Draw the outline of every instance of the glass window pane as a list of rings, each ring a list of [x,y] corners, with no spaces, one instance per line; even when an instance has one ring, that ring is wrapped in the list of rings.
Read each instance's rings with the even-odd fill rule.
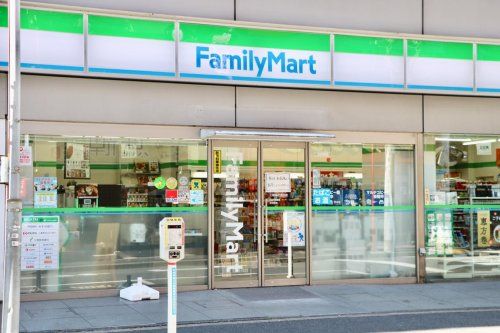
[[[415,276],[415,214],[414,191],[414,153],[413,146],[396,145],[314,144],[312,148],[311,155],[313,205],[312,210],[313,251],[312,268],[313,280],[401,277]]]
[[[30,136],[30,142],[33,152],[33,167],[23,167],[23,216],[51,216],[59,218],[59,255],[57,269],[42,270],[24,269],[22,273],[22,290],[26,293],[37,291],[74,291],[119,288],[141,276],[146,284],[158,287],[166,287],[167,264],[158,257],[159,245],[158,224],[162,218],[172,216],[183,217],[186,224],[186,258],[179,263],[179,285],[206,285],[208,281],[208,255],[207,250],[208,214],[206,188],[207,175],[206,162],[207,150],[205,141],[181,141],[88,138]]]
[[[500,144],[497,137],[476,135],[442,135],[426,135],[425,140],[425,208],[426,240],[427,255],[426,260],[426,272],[428,280],[444,279],[496,277],[500,275],[500,261],[498,257],[500,245]]]

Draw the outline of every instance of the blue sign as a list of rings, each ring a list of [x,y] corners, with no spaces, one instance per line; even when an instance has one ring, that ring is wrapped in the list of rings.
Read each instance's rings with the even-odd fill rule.
[[[365,205],[368,206],[384,206],[384,190],[365,190],[364,193],[364,197]]]
[[[360,204],[360,190],[354,189],[344,189],[343,192],[343,205],[346,206],[359,206]]]
[[[314,206],[327,205],[333,205],[333,201],[332,199],[333,197],[331,189],[327,188],[321,188],[319,189],[313,189],[313,204]]]
[[[332,190],[332,196],[333,206],[342,206],[343,204],[343,200],[342,189],[336,189]]]

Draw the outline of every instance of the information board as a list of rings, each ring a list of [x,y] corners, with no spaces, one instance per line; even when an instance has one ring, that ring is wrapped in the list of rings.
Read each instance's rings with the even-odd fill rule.
[[[22,219],[22,240],[21,269],[26,271],[41,270],[55,270],[59,268],[59,224],[60,220],[59,216],[24,216]]]

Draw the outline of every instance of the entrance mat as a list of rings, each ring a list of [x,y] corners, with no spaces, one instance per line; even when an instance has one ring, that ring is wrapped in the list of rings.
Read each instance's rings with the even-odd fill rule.
[[[263,288],[252,288],[236,289],[228,291],[233,294],[239,298],[250,301],[258,301],[277,300],[300,299],[305,299],[318,298],[317,295],[313,294],[298,287],[267,287]]]

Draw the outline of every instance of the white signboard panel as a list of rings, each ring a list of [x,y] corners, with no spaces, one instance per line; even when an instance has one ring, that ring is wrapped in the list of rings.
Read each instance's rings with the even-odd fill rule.
[[[265,173],[265,191],[268,193],[287,193],[291,192],[291,178],[289,173]]]
[[[59,216],[24,216],[22,220],[22,232],[21,265],[21,270],[55,270],[59,268]]]

